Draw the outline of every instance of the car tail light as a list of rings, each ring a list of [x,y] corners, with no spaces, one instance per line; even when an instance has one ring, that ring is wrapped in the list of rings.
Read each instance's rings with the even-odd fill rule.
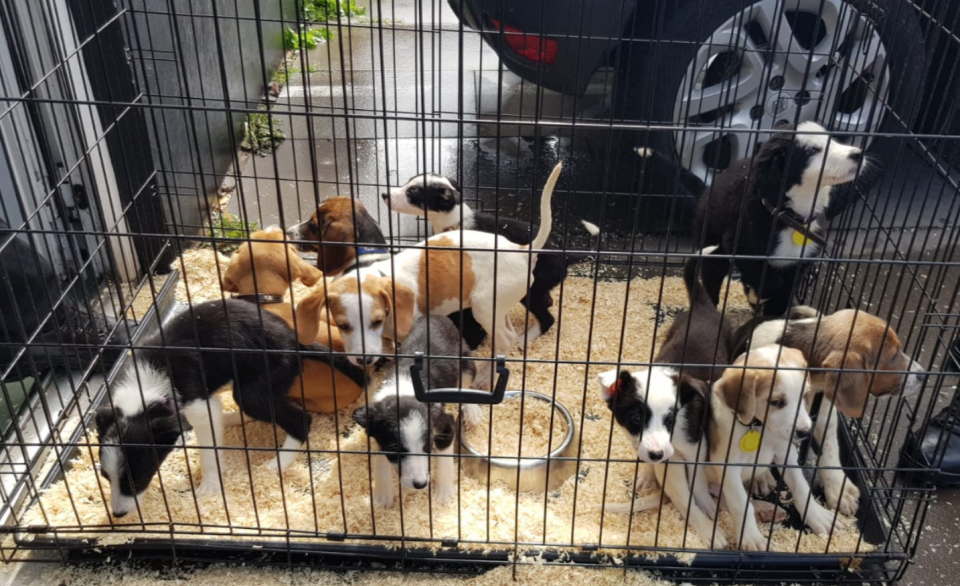
[[[546,64],[552,64],[556,59],[558,47],[557,41],[550,39],[542,39],[537,35],[525,33],[517,28],[506,25],[495,19],[487,17],[491,24],[501,33],[505,33],[504,38],[507,45],[518,55],[535,62],[542,62]]]

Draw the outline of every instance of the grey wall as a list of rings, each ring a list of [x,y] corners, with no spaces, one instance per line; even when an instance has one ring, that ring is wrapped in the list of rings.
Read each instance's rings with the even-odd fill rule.
[[[244,114],[229,109],[256,109],[272,71],[283,57],[282,34],[287,26],[296,27],[295,0],[122,0],[132,13],[128,36],[140,87],[147,95],[144,102],[175,107],[149,109],[147,116],[152,137],[153,155],[160,173],[159,188],[167,208],[166,219],[168,230],[188,234],[198,233],[205,211],[205,196],[215,196],[224,174],[235,160]]]

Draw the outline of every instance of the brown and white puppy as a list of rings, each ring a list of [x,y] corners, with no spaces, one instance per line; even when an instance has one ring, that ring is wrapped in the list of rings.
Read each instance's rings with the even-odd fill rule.
[[[524,297],[529,276],[537,261],[537,254],[530,251],[542,248],[552,228],[551,197],[562,167],[558,164],[549,178],[543,192],[541,204],[542,222],[535,240],[529,245],[519,245],[494,234],[474,231],[452,232],[435,235],[417,247],[407,249],[386,260],[346,273],[315,292],[315,297],[304,301],[325,304],[343,336],[346,350],[356,364],[371,364],[384,353],[383,336],[402,343],[416,317],[426,314],[447,315],[462,308],[472,307],[474,317],[486,331],[494,333],[491,355],[508,352],[520,341],[507,316],[508,312]],[[488,388],[492,377],[492,369],[482,368],[477,380],[480,388]]]
[[[797,449],[793,444],[793,438],[804,439],[812,432],[812,422],[804,404],[806,360],[798,350],[777,345],[767,345],[741,355],[713,386],[711,395],[710,462],[727,463],[727,467],[708,466],[711,482],[722,486],[721,501],[731,516],[735,530],[734,543],[744,550],[761,551],[766,549],[766,538],[760,533],[753,504],[744,485],[744,478],[761,472],[771,465],[776,466],[793,496],[795,505],[805,525],[819,535],[828,536],[834,525],[836,518],[813,498],[809,484],[798,466]]]
[[[275,227],[251,233],[251,242],[241,245],[231,258],[222,280],[222,291],[234,294],[234,298],[261,305],[264,309],[282,318],[290,328],[294,328],[293,305],[282,300],[290,288],[291,281],[300,280],[304,285],[313,286],[324,278],[323,272],[301,259],[291,245],[285,243],[283,231]],[[287,394],[297,402],[302,402],[307,412],[330,413],[351,403],[361,394],[364,372],[346,363],[342,368],[331,368],[328,363],[304,360],[302,375],[295,379]],[[325,309],[313,306],[298,314],[298,321],[309,325],[312,334],[298,337],[307,345],[317,342],[341,353],[344,349],[343,341],[336,326],[326,322]]]
[[[387,244],[380,227],[359,200],[344,196],[330,197],[319,205],[309,219],[287,230],[287,237],[303,251],[317,252],[318,256],[317,265],[328,276],[336,276],[351,268],[365,266],[390,257]]]
[[[923,367],[904,353],[898,336],[885,320],[862,311],[847,309],[825,316],[785,320],[781,319],[762,321],[759,325],[748,323],[735,333],[736,345],[744,349],[775,343],[795,348],[802,352],[811,368],[831,370],[812,371],[809,376],[808,409],[816,393],[824,393],[817,420],[815,436],[821,450],[819,472],[828,506],[848,515],[856,514],[859,504],[860,491],[842,472],[837,434],[837,414],[834,407],[850,417],[862,417],[869,398],[918,392],[923,384]],[[772,487],[772,478],[763,474],[754,486],[755,492],[768,492]]]

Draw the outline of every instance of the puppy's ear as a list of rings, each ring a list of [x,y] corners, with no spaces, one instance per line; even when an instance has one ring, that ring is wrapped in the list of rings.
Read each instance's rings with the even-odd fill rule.
[[[825,373],[825,379],[824,391],[827,398],[831,400],[836,407],[847,416],[858,418],[862,416],[866,406],[869,387],[870,374],[862,372],[846,372],[845,369],[866,369],[865,360],[861,353],[853,351],[845,353],[838,351],[832,351],[821,364],[823,368],[840,370]]]
[[[150,420],[150,426],[153,439],[155,445],[166,446],[171,446],[176,443],[181,436],[181,427],[179,418],[173,414],[167,416]]]
[[[221,288],[223,292],[239,293],[239,287],[237,273],[240,271],[239,266],[242,262],[239,257],[235,254],[232,258],[222,278]]]
[[[356,247],[337,245],[339,243],[353,243],[355,238],[353,224],[343,221],[326,221],[321,228],[320,249],[318,253],[318,266],[325,274],[337,275],[356,259]]]
[[[437,450],[445,450],[449,448],[455,437],[455,420],[453,416],[442,409],[439,405],[435,405],[430,412],[434,445]]]
[[[708,397],[710,390],[708,383],[700,379],[692,377],[685,374],[681,376],[678,386],[682,403],[687,403],[692,397],[697,396],[704,398]]]
[[[357,424],[366,429],[368,426],[369,421],[368,418],[370,409],[367,406],[363,405],[356,408],[353,413],[352,416],[353,419]]]
[[[770,204],[776,206],[780,202],[775,199],[780,191],[786,169],[791,156],[798,158],[802,156],[798,153],[792,156],[793,144],[792,136],[780,134],[774,134],[763,145],[754,159],[751,175],[754,180],[755,192],[765,194],[772,194],[767,196]]]
[[[750,425],[755,418],[756,406],[756,396],[757,372],[736,367],[732,367],[727,369],[720,381],[720,394],[727,406],[734,411],[739,422],[745,425]]]
[[[309,264],[298,255],[296,253],[292,246],[288,246],[287,253],[287,258],[289,259],[292,279],[301,281],[306,287],[314,287],[320,279],[324,278],[324,273],[319,269]]]
[[[112,406],[108,404],[97,409],[95,416],[95,423],[98,435],[102,436],[107,429],[116,421],[115,412]]]
[[[402,342],[408,334],[413,324],[415,299],[412,289],[394,281],[388,277],[380,277],[379,292],[385,306],[391,309],[393,314],[385,317],[386,322],[392,329],[395,318],[396,322],[395,340]]]
[[[618,396],[629,395],[635,395],[637,391],[637,384],[632,374],[625,370],[619,372],[616,369],[599,374],[599,378],[601,386],[601,393],[603,397],[609,404]]]
[[[328,300],[326,288],[328,284],[324,284],[315,289],[296,306],[297,330],[297,338],[300,344],[309,345],[315,341],[320,329],[320,321],[321,312],[325,309]]]

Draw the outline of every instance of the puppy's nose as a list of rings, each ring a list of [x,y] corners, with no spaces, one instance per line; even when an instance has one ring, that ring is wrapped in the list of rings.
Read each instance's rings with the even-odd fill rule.
[[[122,518],[128,513],[125,511],[113,511],[113,516],[117,518]]]
[[[664,455],[663,451],[649,451],[648,454],[649,457],[652,462],[659,462],[663,459]]]
[[[848,155],[850,160],[851,160],[855,162],[860,162],[862,158],[862,151],[858,149],[852,152]]]
[[[810,435],[810,430],[808,429],[796,429],[795,432],[796,437],[801,440],[807,439]]]
[[[360,362],[365,365],[369,365],[374,363],[377,359],[374,357],[365,356],[360,358]]]
[[[425,480],[421,480],[419,481],[413,481],[413,487],[416,489],[422,489],[426,487],[428,483],[429,482]]]
[[[385,202],[389,200],[389,194],[387,193],[381,193],[381,197]]]

